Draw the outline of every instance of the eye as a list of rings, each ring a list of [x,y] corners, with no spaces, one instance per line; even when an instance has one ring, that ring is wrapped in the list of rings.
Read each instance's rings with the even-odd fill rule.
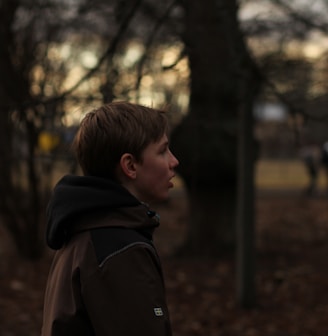
[[[166,154],[169,150],[169,145],[168,141],[164,141],[166,142],[161,142],[163,143],[159,144],[158,148],[158,152],[161,156],[162,155]]]
[[[160,149],[159,153],[161,154],[165,154],[168,150],[168,146],[166,146],[168,145],[164,146]]]

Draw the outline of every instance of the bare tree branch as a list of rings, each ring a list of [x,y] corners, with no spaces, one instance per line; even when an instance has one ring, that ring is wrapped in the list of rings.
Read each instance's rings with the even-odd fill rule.
[[[284,10],[288,16],[292,18],[294,20],[299,22],[303,24],[308,28],[312,29],[316,29],[326,34],[328,33],[328,24],[324,22],[318,22],[318,18],[316,17],[312,17],[307,13],[308,15],[306,16],[296,11],[288,4],[285,1],[281,0],[271,0],[271,2],[275,4]]]
[[[161,18],[157,21],[155,26],[154,27],[145,44],[145,51],[139,63],[138,62],[137,75],[136,85],[135,87],[137,91],[139,89],[142,77],[142,72],[143,68],[148,56],[148,53],[152,45],[156,35],[158,31],[168,17],[171,12],[174,8],[179,2],[179,0],[173,0],[166,10]]]
[[[16,108],[28,108],[28,107],[32,108],[39,105],[49,105],[62,100],[73,93],[75,91],[87,80],[99,70],[101,66],[111,55],[115,54],[118,45],[121,40],[122,42],[122,37],[127,30],[131,21],[141,5],[143,0],[135,0],[129,11],[128,11],[120,25],[116,34],[103,54],[99,59],[96,65],[91,69],[81,78],[77,82],[64,92],[57,96],[41,100],[37,98],[30,97],[30,101],[20,102],[20,106],[16,106]],[[11,106],[9,108],[15,108],[15,106]],[[8,108],[9,106],[4,106],[2,107]]]

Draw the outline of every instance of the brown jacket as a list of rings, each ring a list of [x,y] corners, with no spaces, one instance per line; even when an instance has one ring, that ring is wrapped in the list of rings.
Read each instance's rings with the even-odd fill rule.
[[[160,262],[152,242],[152,232],[158,224],[155,214],[140,202],[138,205],[121,207],[107,211],[99,211],[81,216],[66,217],[65,224],[59,227],[66,227],[64,244],[55,254],[51,268],[45,294],[42,336],[88,335],[105,336],[167,336],[171,335],[169,316],[166,302],[164,285]],[[66,220],[71,217],[71,222]],[[57,214],[52,213],[52,217]]]

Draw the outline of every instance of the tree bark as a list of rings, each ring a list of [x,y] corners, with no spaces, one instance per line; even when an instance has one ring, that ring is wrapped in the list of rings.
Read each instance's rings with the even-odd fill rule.
[[[172,149],[180,160],[178,171],[184,180],[190,200],[190,232],[186,244],[188,253],[216,255],[219,250],[225,251],[235,246],[236,197],[237,179],[237,142],[240,74],[239,69],[242,55],[240,54],[241,36],[238,26],[236,1],[228,0],[217,1],[213,0],[203,3],[197,0],[191,0],[186,3],[186,23],[185,42],[188,55],[191,74],[189,112],[187,116],[172,134]]]
[[[238,218],[238,229],[249,230],[250,238],[247,243],[252,244],[253,233],[252,229],[253,217],[252,207],[253,197],[253,157],[245,158],[254,143],[252,131],[241,128],[238,120],[241,109],[247,108],[247,114],[241,116],[247,119],[247,123],[241,126],[252,127],[252,107],[258,85],[253,63],[247,51],[237,20],[237,2],[232,0],[208,1],[206,5],[196,0],[186,1],[186,24],[185,41],[191,72],[189,113],[172,133],[172,149],[180,160],[178,171],[184,180],[190,202],[190,229],[184,249],[185,253],[211,256],[233,251],[236,246],[236,223]],[[240,241],[241,232],[238,232],[239,243],[246,244]],[[239,247],[244,251],[245,245]],[[238,147],[241,151],[238,158]],[[237,204],[237,189],[239,193]],[[244,219],[248,225],[244,226]],[[243,142],[247,137],[247,143]]]
[[[255,253],[255,211],[254,207],[255,197],[254,164],[257,150],[255,145],[253,131],[254,126],[252,105],[253,95],[247,92],[247,86],[253,82],[251,75],[246,73],[244,77],[244,84],[241,88],[241,94],[243,97],[243,101],[240,105],[239,116],[239,124],[238,163],[237,217],[236,228],[236,275],[237,301],[242,308],[253,308],[256,303],[255,274],[255,266],[256,262]]]
[[[19,1],[4,0],[0,6],[0,18],[2,23],[0,28],[0,71],[2,78],[0,85],[0,213],[2,221],[12,236],[19,254],[27,258],[37,258],[41,256],[42,247],[40,233],[40,196],[38,191],[36,166],[34,156],[36,130],[33,123],[29,122],[27,116],[27,107],[23,105],[31,100],[28,76],[30,67],[33,63],[33,43],[29,44],[30,50],[22,50],[21,46],[17,47],[12,29],[15,18],[15,14],[19,6]],[[17,129],[24,130],[26,138],[18,139]],[[20,148],[27,144],[28,151],[24,154]],[[26,183],[17,183],[22,180]],[[16,146],[13,145],[16,139]]]

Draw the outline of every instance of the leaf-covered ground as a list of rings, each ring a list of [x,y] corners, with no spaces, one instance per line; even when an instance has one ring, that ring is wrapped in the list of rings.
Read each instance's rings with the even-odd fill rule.
[[[158,209],[162,217],[162,225],[156,237],[157,244],[161,255],[166,279],[167,294],[175,336],[257,336],[328,336],[328,199],[324,197],[307,198],[299,193],[271,194],[259,194],[256,203],[257,258],[256,265],[256,307],[248,310],[239,308],[236,297],[235,261],[233,257],[218,260],[190,259],[178,259],[170,256],[171,252],[183,242],[187,228],[187,204],[183,194],[177,193],[168,204],[162,205]],[[43,295],[50,259],[49,255],[39,262],[27,262],[15,257],[7,237],[0,231],[2,238],[0,248],[0,336],[32,336],[40,334]]]

